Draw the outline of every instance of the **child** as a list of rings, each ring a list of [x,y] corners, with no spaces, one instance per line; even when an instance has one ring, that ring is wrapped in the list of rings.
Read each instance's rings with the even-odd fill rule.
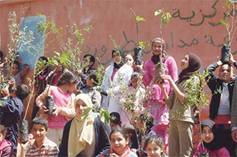
[[[109,137],[110,138],[111,148],[104,151],[99,155],[96,157],[108,157],[106,156],[113,157],[137,157],[137,155],[133,152],[130,150],[129,145],[129,136],[124,129],[120,128],[118,129],[112,130]]]
[[[0,125],[0,156],[3,157],[11,157],[12,153],[12,146],[10,142],[5,139],[5,137],[7,129],[2,125]]]
[[[86,80],[86,82],[85,86],[81,88],[82,93],[88,94],[91,98],[93,105],[93,109],[96,113],[97,112],[100,110],[101,96],[100,92],[98,90],[98,86],[97,88],[98,83],[98,79],[96,75],[97,74],[90,74]]]
[[[110,126],[111,130],[119,128],[121,128],[121,121],[119,113],[115,112],[111,112],[110,115]]]
[[[147,157],[166,157],[166,156],[164,152],[164,144],[162,138],[159,137],[155,135],[150,135],[152,136],[148,136],[145,140],[144,145],[144,150],[146,151],[147,155]]]
[[[211,120],[208,119],[201,122],[201,136],[202,142],[198,144],[198,145],[193,157],[198,157],[201,155],[208,154],[209,157],[230,157],[230,155],[227,149],[221,145],[221,139],[219,136],[215,136],[216,129],[214,125],[215,125],[215,122]]]
[[[57,157],[58,155],[58,150],[59,152],[57,145],[46,137],[47,132],[48,128],[48,123],[45,119],[38,117],[37,117],[33,119],[32,124],[31,132],[35,141],[34,140],[33,144],[29,144],[29,146],[26,152],[26,157],[31,157],[35,156],[42,157],[46,156],[49,157]]]
[[[5,126],[8,127],[6,137],[7,141],[8,140],[12,143],[13,147],[13,151],[14,155],[16,153],[18,134],[18,124],[22,114],[24,106],[23,104],[23,100],[28,96],[29,92],[29,90],[27,86],[23,84],[16,88],[12,87],[14,89],[11,89],[10,97],[6,100],[1,108],[1,110],[3,114],[4,119],[1,119],[1,123]]]

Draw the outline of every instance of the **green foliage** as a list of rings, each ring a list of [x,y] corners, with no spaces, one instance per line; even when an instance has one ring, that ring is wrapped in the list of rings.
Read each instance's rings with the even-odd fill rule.
[[[167,24],[171,21],[172,17],[171,13],[169,12],[167,12],[161,9],[159,9],[154,12],[154,16],[159,16],[160,18],[161,25]]]
[[[13,11],[14,12],[10,12],[8,16],[8,25],[10,34],[10,38],[8,46],[8,52],[6,58],[5,64],[6,66],[6,70],[8,71],[7,75],[3,75],[1,70],[0,78],[1,82],[5,80],[6,81],[10,79],[13,63],[16,59],[18,50],[22,48],[23,46],[28,48],[28,50],[26,51],[33,53],[35,52],[33,47],[32,44],[33,39],[34,41],[33,32],[28,30],[25,26],[23,29],[22,27],[23,31],[20,30],[20,26],[17,21],[16,13]]]
[[[99,115],[101,119],[101,121],[105,123],[109,123],[110,119],[110,112],[109,114],[108,110],[101,108],[99,111]],[[83,112],[81,116],[82,119],[84,120],[89,116],[93,109],[94,108],[88,108],[90,107],[86,108]]]
[[[143,41],[138,41],[137,44],[137,46],[142,47],[140,48],[144,49],[148,47],[149,47],[149,42]]]
[[[132,113],[133,112],[135,107],[135,102],[134,104],[135,100],[135,95],[127,95],[126,98],[123,103],[123,109],[129,112],[130,113]]]
[[[96,74],[98,82],[98,86],[100,86],[102,83],[103,78],[105,70],[105,69],[104,65],[100,64],[99,64],[96,70]]]
[[[200,109],[208,105],[209,102],[208,95],[204,90],[204,88],[206,84],[206,80],[205,80],[208,75],[208,72],[206,71],[202,73],[198,72],[196,73],[189,79],[185,82],[185,91],[186,99],[183,107],[178,109],[179,110],[174,111],[174,117],[181,118],[179,117],[183,117],[183,115],[184,111],[188,109],[188,108],[195,109],[195,108]]]
[[[229,24],[227,20],[225,19],[221,19],[219,22],[219,23],[227,28],[228,26],[229,28]]]
[[[47,22],[43,22],[39,24],[38,25],[37,27],[38,31],[46,33],[50,32],[55,33],[59,33],[60,30],[53,21],[45,21]]]
[[[81,116],[81,119],[85,120],[89,115],[89,114],[92,110],[93,109],[89,107],[87,108],[83,111],[83,112]]]
[[[108,123],[109,123],[110,119],[110,112],[109,114],[108,110],[101,108],[99,112],[101,120],[103,121],[101,122]]]
[[[135,19],[137,23],[144,22],[145,20],[146,19],[142,16],[135,16]]]
[[[192,105],[192,107],[196,107],[198,108],[202,107],[206,105],[208,105],[208,99],[207,95],[204,91],[204,87],[206,84],[206,80],[205,80],[208,74],[206,70],[204,73],[197,72],[197,73],[188,80],[186,82],[186,89],[189,89],[186,92],[187,97],[186,100],[186,104],[188,105]],[[194,84],[197,80],[195,79],[199,79],[199,83]]]

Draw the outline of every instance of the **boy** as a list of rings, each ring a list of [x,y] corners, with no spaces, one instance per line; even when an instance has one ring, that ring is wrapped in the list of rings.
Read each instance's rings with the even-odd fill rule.
[[[26,152],[26,157],[57,157],[58,155],[58,150],[59,152],[57,145],[46,137],[47,132],[48,128],[48,123],[45,119],[38,117],[37,117],[33,119],[32,124],[31,132],[33,136],[34,140],[35,141],[31,144],[29,144],[29,146]]]
[[[86,80],[86,85],[81,89],[82,93],[88,94],[91,98],[91,100],[94,106],[93,105],[93,109],[96,113],[97,112],[100,110],[101,96],[101,95],[97,88],[98,82],[98,80],[96,74],[90,74]]]

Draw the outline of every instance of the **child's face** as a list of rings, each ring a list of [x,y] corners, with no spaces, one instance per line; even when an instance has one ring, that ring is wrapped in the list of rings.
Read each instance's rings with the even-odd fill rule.
[[[161,43],[155,42],[153,43],[152,44],[152,51],[154,55],[160,55],[161,54],[163,49],[163,45]]]
[[[77,116],[80,117],[83,115],[86,110],[87,108],[88,110],[88,107],[83,101],[79,99],[76,103],[75,106],[75,111]]]
[[[123,154],[125,150],[128,145],[128,140],[126,139],[125,138],[120,132],[115,132],[111,135],[110,139],[111,145],[112,150],[117,154],[119,155]]]
[[[5,138],[5,134],[2,130],[0,133],[0,142],[4,140]]]
[[[161,155],[162,150],[161,149],[156,143],[152,142],[150,144],[149,142],[146,148],[147,157],[160,157]]]
[[[77,83],[70,83],[67,85],[67,89],[68,93],[74,93],[77,89]]]
[[[214,139],[214,135],[211,129],[212,128],[207,127],[209,126],[204,126],[201,136],[202,140],[207,143],[209,143]]]
[[[88,78],[86,81],[86,85],[90,87],[93,87],[93,80]]]
[[[39,124],[34,124],[32,128],[31,132],[35,140],[38,141],[44,140],[45,136],[46,138],[47,131],[43,125]]]
[[[135,89],[137,87],[140,82],[140,79],[137,77],[132,77],[131,80],[131,84]]]

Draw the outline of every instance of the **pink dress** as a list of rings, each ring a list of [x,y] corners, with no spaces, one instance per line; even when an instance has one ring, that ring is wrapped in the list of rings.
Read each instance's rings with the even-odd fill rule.
[[[4,141],[3,139],[0,143],[0,156],[3,157],[11,157],[12,155],[12,150],[13,152],[12,146],[10,142],[4,139]]]
[[[146,105],[148,107],[149,107],[151,113],[154,119],[155,125],[153,128],[153,132],[154,130],[158,135],[162,137],[166,145],[168,145],[168,130],[169,118],[168,109],[165,103],[164,102],[164,94],[159,86],[160,85],[154,84],[152,82],[155,75],[156,66],[152,61],[151,59],[144,63],[144,71],[143,82],[146,87],[147,87],[148,91],[148,101]],[[176,62],[173,57],[169,56],[164,60],[165,69],[165,73],[171,76],[175,82],[178,78],[178,71]],[[165,91],[169,94],[171,89],[168,81],[165,81],[163,85]]]
[[[66,93],[61,90],[56,86],[50,86],[50,94],[53,98],[55,105],[59,107],[67,107],[69,102],[70,102],[72,98],[70,93]],[[60,129],[58,128],[63,129],[64,127],[64,126],[68,120],[67,120],[65,116],[59,115],[57,116],[49,116],[48,121],[48,127],[52,129]]]
[[[156,66],[152,61],[151,59],[147,61],[144,64],[143,68],[144,72],[143,81],[144,85],[147,86],[150,84],[155,74]],[[165,73],[171,76],[174,81],[177,81],[178,79],[178,70],[176,62],[173,57],[169,56],[165,59],[164,64],[166,68]]]

